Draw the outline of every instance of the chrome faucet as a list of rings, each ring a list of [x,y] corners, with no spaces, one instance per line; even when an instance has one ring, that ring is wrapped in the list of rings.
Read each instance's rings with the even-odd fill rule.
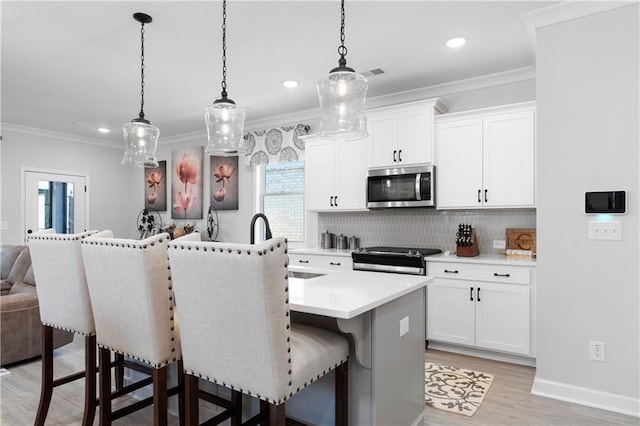
[[[253,216],[251,221],[250,230],[250,244],[255,244],[255,223],[258,218],[262,218],[264,222],[266,230],[265,231],[267,240],[272,238],[272,235],[267,217],[262,213],[258,213]]]

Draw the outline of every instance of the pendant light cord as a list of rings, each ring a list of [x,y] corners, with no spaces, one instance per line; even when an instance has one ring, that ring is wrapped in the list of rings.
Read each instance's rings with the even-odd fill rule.
[[[338,48],[338,52],[340,56],[339,65],[342,67],[346,66],[346,59],[345,57],[347,53],[347,49],[345,45],[345,15],[344,0],[341,0],[341,25],[340,36],[341,44]]]
[[[141,25],[141,68],[141,107],[139,115],[140,119],[144,119],[144,114],[143,110],[144,104],[144,68],[145,70],[144,61],[144,21]]]
[[[222,70],[223,77],[221,85],[222,89],[221,95],[223,99],[226,99],[227,97],[226,68],[226,8],[226,0],[223,0],[223,11],[222,34],[222,48],[223,52],[222,57],[222,61],[223,65]]]

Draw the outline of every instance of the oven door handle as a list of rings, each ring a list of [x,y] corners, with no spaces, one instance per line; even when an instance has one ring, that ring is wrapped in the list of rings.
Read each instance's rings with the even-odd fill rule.
[[[421,173],[417,173],[415,179],[415,192],[416,200],[419,201],[421,200]]]

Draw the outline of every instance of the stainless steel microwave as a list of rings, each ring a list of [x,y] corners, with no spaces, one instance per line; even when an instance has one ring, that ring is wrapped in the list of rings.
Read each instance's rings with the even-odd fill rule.
[[[370,169],[367,173],[367,208],[424,207],[435,207],[435,167],[431,165],[382,169]]]

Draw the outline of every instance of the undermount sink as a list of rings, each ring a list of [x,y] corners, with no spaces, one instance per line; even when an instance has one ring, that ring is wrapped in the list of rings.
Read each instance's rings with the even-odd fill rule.
[[[289,277],[296,278],[304,279],[308,279],[317,277],[325,275],[325,274],[312,273],[306,272],[293,271],[289,270],[288,275],[289,273]]]

